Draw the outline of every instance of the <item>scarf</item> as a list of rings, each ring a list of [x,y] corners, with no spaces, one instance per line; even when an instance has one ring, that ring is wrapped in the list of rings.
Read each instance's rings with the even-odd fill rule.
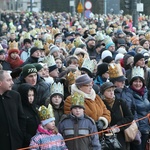
[[[74,94],[76,92],[80,94],[84,95],[84,98],[90,99],[94,101],[96,97],[96,94],[94,90],[92,89],[91,93],[89,94],[84,93],[83,91],[79,90],[75,84],[71,85],[71,94]]]
[[[106,97],[102,100],[105,100],[103,101],[107,103],[106,104],[112,108],[115,101],[114,97],[113,99],[107,98]]]
[[[129,87],[139,95],[142,96],[144,95],[144,91],[145,87],[144,86],[140,89],[139,90],[135,89],[132,85]]]

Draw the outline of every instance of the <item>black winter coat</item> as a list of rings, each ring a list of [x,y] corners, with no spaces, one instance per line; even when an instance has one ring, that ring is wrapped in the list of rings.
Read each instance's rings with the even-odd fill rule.
[[[35,106],[34,102],[36,98],[36,89],[34,87],[27,83],[22,84],[19,88],[18,91],[20,93],[21,97],[22,104],[26,119],[26,127],[25,138],[23,147],[28,147],[30,143],[30,139],[36,134],[36,129],[37,131],[38,126],[40,123],[40,121],[37,110],[38,109],[36,105]],[[34,92],[34,100],[32,104],[30,104],[28,98],[28,94],[29,90],[33,90]]]
[[[0,149],[3,150],[15,150],[19,148],[22,148],[23,139],[25,130],[26,121],[22,106],[20,96],[18,92],[12,90],[6,92],[2,95],[0,95]]]

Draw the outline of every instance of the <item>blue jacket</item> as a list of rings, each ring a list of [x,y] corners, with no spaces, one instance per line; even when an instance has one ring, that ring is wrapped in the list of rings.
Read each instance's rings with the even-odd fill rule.
[[[123,89],[122,95],[122,99],[126,101],[129,107],[132,111],[134,115],[134,119],[138,119],[146,116],[150,111],[150,103],[147,98],[147,90],[145,87],[144,94],[145,95],[141,96],[139,95],[129,87],[130,88],[128,88],[124,90]],[[139,129],[141,132],[142,133],[148,134],[150,130],[150,126],[149,123],[148,118],[144,118],[146,119],[143,119],[139,121],[138,120]]]

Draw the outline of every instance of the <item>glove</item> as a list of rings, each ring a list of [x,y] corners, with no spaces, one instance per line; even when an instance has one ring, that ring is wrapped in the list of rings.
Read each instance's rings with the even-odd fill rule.
[[[116,133],[120,132],[120,128],[118,127],[116,126],[118,125],[115,125],[111,127],[111,131],[114,133]]]
[[[96,124],[98,131],[101,131],[102,130],[104,126],[104,122],[102,120],[98,120],[96,123]]]

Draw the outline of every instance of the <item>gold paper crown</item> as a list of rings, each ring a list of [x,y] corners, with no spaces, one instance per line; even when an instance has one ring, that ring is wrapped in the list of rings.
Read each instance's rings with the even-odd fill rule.
[[[122,69],[120,64],[110,63],[108,67],[109,77],[112,78],[117,78],[118,77],[123,76],[123,74]]]
[[[72,43],[70,43],[65,47],[69,50],[67,51],[71,51],[71,50],[74,46],[74,44]]]
[[[73,42],[75,47],[77,48],[79,45],[84,44],[86,44],[80,39],[82,38],[78,37],[76,39],[75,38]]]
[[[145,36],[146,40],[150,41],[150,32],[146,32],[148,33],[145,33]]]
[[[56,34],[60,33],[60,30],[57,28],[52,28],[52,33],[55,37]]]
[[[44,47],[45,51],[45,55],[47,56],[48,55],[50,51],[49,48],[50,44],[49,43],[45,43],[43,47]]]
[[[92,74],[95,68],[95,62],[94,61],[89,59],[90,58],[86,58],[86,60],[85,58],[81,68],[85,68],[91,72]]]
[[[30,31],[30,35],[32,35],[34,37],[37,33],[38,32],[34,29]]]
[[[64,88],[63,83],[62,85],[59,81],[58,83],[54,83],[52,84],[50,89],[51,91],[51,95],[56,94],[62,94],[60,95],[64,96]]]
[[[49,56],[45,56],[43,62],[43,63],[47,63],[48,67],[50,67],[56,65],[55,59],[54,59],[53,55],[47,55]]]
[[[94,35],[95,34],[96,36],[96,30],[94,29],[90,29],[89,31],[90,35]]]
[[[79,67],[80,69],[83,63],[84,59],[81,55],[79,58],[78,56],[78,61]]]
[[[96,41],[100,41],[104,40],[104,36],[102,32],[100,31],[97,32],[95,37]]]
[[[38,113],[41,121],[44,120],[51,118],[55,117],[54,116],[53,109],[51,105],[49,104],[47,109],[43,104],[38,110]]]
[[[39,40],[35,40],[33,45],[38,48],[41,49],[43,49],[43,46],[42,41]]]
[[[106,29],[106,34],[109,35],[113,32],[113,28],[109,27]]]
[[[132,78],[138,76],[138,77],[142,77],[144,80],[144,72],[143,67],[142,69],[139,65],[138,67],[134,66],[132,69],[132,77],[131,75]]]
[[[11,42],[9,42],[9,49],[18,49],[18,43],[15,41]]]
[[[24,33],[23,38],[26,39],[31,39],[30,33],[29,32],[25,32],[27,33]]]
[[[84,107],[84,96],[76,92],[72,95],[71,96],[71,102],[72,106],[80,106]]]
[[[112,38],[108,36],[106,36],[104,40],[105,45],[108,45],[109,43],[113,43]]]
[[[77,77],[81,75],[81,72],[78,70],[74,72],[69,72],[66,77],[66,79],[69,85],[70,85],[74,84]]]

